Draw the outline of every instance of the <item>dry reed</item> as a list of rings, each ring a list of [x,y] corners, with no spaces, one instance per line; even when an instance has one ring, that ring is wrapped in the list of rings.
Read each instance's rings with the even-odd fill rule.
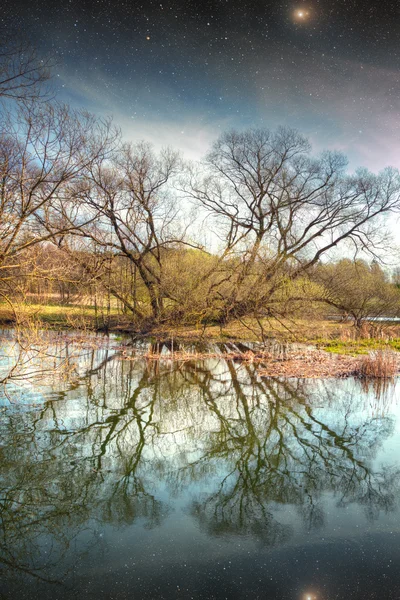
[[[392,378],[398,373],[398,360],[395,352],[388,350],[378,350],[371,353],[360,361],[359,372],[359,376],[366,378]]]
[[[223,352],[203,352],[181,349],[173,351],[157,352],[150,349],[131,353],[124,348],[120,355],[120,359],[129,361],[144,360],[158,362],[174,362],[179,363],[198,360],[219,359],[244,363],[252,363],[257,365],[259,375],[269,377],[324,378],[333,378],[354,376],[364,378],[388,379],[397,374],[399,363],[395,352],[388,350],[381,350],[374,352],[363,358],[345,355],[332,355],[314,348],[303,348],[295,350],[288,350],[283,352],[261,350],[242,352],[234,350],[230,350]]]

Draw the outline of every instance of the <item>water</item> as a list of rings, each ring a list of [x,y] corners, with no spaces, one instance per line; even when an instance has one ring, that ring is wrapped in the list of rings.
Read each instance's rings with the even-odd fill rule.
[[[76,367],[68,377],[14,385],[0,403],[0,598],[15,599],[225,599],[246,598],[302,600],[400,598],[400,523],[399,518],[400,464],[400,408],[395,384],[382,389],[365,389],[355,380],[308,381],[259,379],[255,366],[230,363],[217,359],[179,364],[123,360],[119,348],[102,343],[100,348],[77,353]],[[68,341],[68,352],[73,354],[74,342]]]

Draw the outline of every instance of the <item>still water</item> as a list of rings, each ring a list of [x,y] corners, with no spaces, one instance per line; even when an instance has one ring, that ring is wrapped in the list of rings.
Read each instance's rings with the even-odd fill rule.
[[[104,344],[80,354],[70,378],[13,386],[0,399],[0,598],[15,599],[269,599],[273,600],[400,599],[400,427],[399,388],[369,389],[354,380],[307,381],[259,379],[255,367],[216,359],[180,364],[125,360],[116,346]]]

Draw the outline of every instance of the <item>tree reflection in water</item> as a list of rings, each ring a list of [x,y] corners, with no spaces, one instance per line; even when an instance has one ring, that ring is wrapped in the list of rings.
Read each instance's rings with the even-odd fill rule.
[[[367,406],[374,394],[361,389],[355,381],[335,382],[259,379],[253,367],[215,360],[179,365],[126,361],[103,350],[89,354],[80,368],[87,375],[54,393],[38,407],[26,409],[15,404],[4,410],[1,417],[0,478],[0,561],[9,577],[33,578],[56,583],[65,581],[77,562],[104,560],[105,549],[101,532],[105,526],[126,527],[136,523],[150,529],[162,525],[174,509],[177,496],[183,501],[189,514],[207,535],[247,535],[271,547],[286,542],[293,535],[293,525],[282,517],[285,507],[294,508],[309,531],[325,524],[325,498],[334,495],[338,508],[355,504],[363,507],[370,520],[395,508],[400,473],[398,465],[374,466],[374,460],[382,442],[392,434],[395,422],[390,415]]]

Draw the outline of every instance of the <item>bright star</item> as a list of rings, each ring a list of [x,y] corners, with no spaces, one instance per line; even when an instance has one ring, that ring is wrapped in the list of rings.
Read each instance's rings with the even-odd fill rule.
[[[309,18],[310,14],[310,13],[308,10],[304,9],[298,9],[294,11],[294,19],[297,21],[305,21]]]

